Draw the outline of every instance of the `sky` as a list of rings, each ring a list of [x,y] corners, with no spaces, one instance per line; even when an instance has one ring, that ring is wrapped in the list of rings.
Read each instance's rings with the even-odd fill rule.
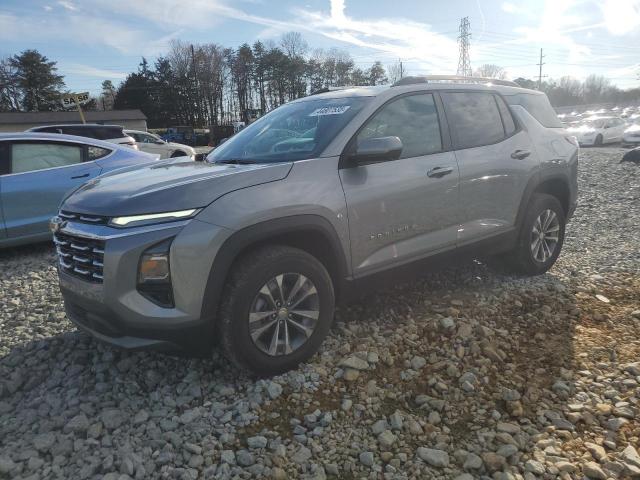
[[[166,52],[172,39],[196,43],[217,43],[226,47],[235,47],[258,40],[278,42],[282,33],[298,30],[312,48],[338,48],[348,50],[358,67],[367,68],[375,59],[387,66],[401,59],[408,74],[455,74],[458,61],[458,30],[461,17],[468,16],[471,26],[470,57],[472,68],[489,63],[504,67],[510,78],[522,77],[537,79],[540,48],[544,55],[543,75],[553,78],[569,75],[581,79],[592,73],[604,75],[621,88],[640,87],[640,0],[530,0],[524,1],[444,0],[108,0],[0,0],[0,57],[12,55],[26,49],[36,49],[56,62],[70,91],[98,94],[102,80],[110,79],[117,85],[132,71],[136,70],[142,56],[151,61]]]

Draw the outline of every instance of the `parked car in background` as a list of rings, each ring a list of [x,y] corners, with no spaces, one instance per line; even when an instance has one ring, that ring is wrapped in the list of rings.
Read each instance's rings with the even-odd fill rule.
[[[169,158],[187,156],[194,158],[196,153],[194,149],[190,146],[178,143],[170,142],[164,140],[158,135],[146,132],[135,130],[124,130],[125,134],[134,139],[139,150],[149,153],[160,155],[160,158]]]
[[[528,275],[542,274],[552,267],[561,251],[566,223],[576,207],[578,147],[574,137],[567,134],[545,95],[505,81],[441,76],[421,78],[406,77],[392,86],[349,88],[292,100],[262,117],[212,151],[205,162],[168,160],[130,172],[112,172],[75,191],[62,203],[59,217],[52,219],[59,245],[59,281],[69,319],[100,340],[128,349],[150,348],[181,349],[191,354],[208,352],[216,341],[233,364],[261,375],[284,372],[316,353],[332,324],[336,297],[361,288],[360,280],[413,263],[423,272],[426,266],[417,262],[447,255],[450,260],[467,255],[497,255],[516,272]]]
[[[60,134],[32,133],[0,134],[0,247],[4,247],[40,241],[51,238],[47,222],[58,210],[59,204],[66,195],[87,181],[107,171],[134,165],[142,165],[155,161],[157,157],[125,147],[102,141]]]
[[[623,134],[627,125],[623,119],[616,117],[593,117],[585,119],[580,125],[570,127],[566,130],[577,137],[580,146],[599,146],[605,144],[618,142],[622,141]]]
[[[636,146],[640,144],[640,124],[634,123],[626,128],[623,134],[623,138],[622,140],[623,146]]]
[[[34,127],[28,130],[31,132],[50,133],[71,135],[106,141],[112,143],[138,149],[134,138],[125,134],[122,126],[114,125],[86,124],[64,124],[62,125],[53,125]]]

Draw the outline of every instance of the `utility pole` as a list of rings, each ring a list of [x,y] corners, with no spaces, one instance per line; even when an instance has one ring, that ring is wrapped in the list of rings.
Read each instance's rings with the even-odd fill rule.
[[[399,75],[400,73],[400,78],[402,79],[404,75],[403,64],[401,59],[399,59],[399,64],[400,70]]]
[[[457,75],[464,76],[472,76],[469,54],[470,40],[471,36],[470,29],[470,23],[468,17],[463,17],[460,22],[458,39],[459,47],[459,59],[457,71]]]
[[[546,63],[543,63],[543,57],[544,59],[543,50],[541,47],[540,52],[540,59],[538,64],[539,68],[538,88],[538,90],[541,90],[542,78],[543,78],[542,71],[542,66]]]

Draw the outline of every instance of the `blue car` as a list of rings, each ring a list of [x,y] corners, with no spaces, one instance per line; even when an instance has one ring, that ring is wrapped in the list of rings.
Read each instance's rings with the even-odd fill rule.
[[[0,248],[46,240],[51,238],[48,226],[49,219],[57,213],[60,202],[69,193],[87,181],[110,170],[137,165],[143,165],[156,160],[158,156],[151,155],[126,147],[107,142],[69,135],[38,133],[0,133]]]

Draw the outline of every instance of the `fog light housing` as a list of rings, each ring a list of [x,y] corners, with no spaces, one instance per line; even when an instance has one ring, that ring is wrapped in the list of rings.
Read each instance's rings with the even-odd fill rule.
[[[166,308],[170,308],[174,307],[174,301],[171,280],[169,254],[172,239],[168,239],[155,245],[144,251],[140,258],[138,269],[137,289],[140,294],[157,305]]]

